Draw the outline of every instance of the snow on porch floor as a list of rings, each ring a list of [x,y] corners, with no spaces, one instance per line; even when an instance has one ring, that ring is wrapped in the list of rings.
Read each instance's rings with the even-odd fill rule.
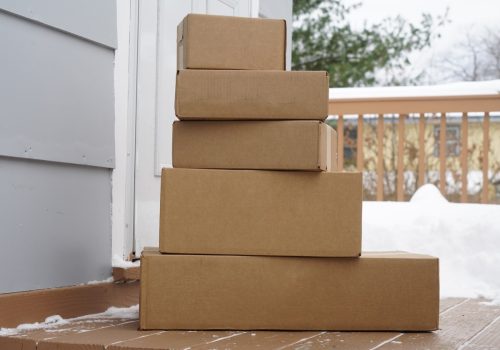
[[[500,306],[491,304],[479,299],[450,298],[441,300],[440,312],[440,331],[426,333],[372,332],[313,332],[229,331],[138,331],[137,307],[119,310],[102,314],[92,315],[66,320],[55,318],[48,319],[48,324],[23,325],[15,329],[1,329],[0,334],[0,350],[96,349],[123,350],[168,349],[290,349],[357,349],[361,350],[388,349],[500,349]]]

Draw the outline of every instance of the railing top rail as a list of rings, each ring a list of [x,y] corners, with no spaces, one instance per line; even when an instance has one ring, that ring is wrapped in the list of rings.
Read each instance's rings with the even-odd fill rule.
[[[330,94],[329,111],[331,115],[342,114],[359,114],[418,113],[455,112],[500,112],[500,80],[484,82],[468,82],[428,86],[386,87],[364,88],[330,88]]]
[[[329,115],[346,114],[362,114],[417,113],[456,112],[500,112],[500,93],[495,94],[481,95],[463,95],[441,96],[428,96],[366,97],[352,97],[330,98],[329,105]]]

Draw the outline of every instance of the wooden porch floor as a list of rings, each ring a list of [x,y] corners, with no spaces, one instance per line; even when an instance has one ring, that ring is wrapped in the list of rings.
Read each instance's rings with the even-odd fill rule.
[[[484,300],[472,299],[449,298],[441,301],[440,331],[429,333],[369,332],[279,332],[261,331],[257,332],[203,331],[137,331],[138,320],[113,318],[105,319],[100,318],[96,319],[90,318],[43,330],[29,330],[13,335],[0,337],[0,350],[41,350],[56,349],[60,350],[79,349],[139,350],[150,349],[287,349],[357,349],[361,350],[388,349],[466,349],[487,350],[500,349],[500,306],[488,305]]]

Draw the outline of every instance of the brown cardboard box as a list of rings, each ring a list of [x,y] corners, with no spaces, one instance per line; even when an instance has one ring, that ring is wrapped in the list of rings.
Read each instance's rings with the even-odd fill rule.
[[[326,72],[316,71],[283,71],[213,70],[187,70],[179,70],[177,75],[175,108],[177,117],[182,120],[197,119],[234,120],[249,119],[272,120],[289,119],[312,120],[324,120],[328,114],[328,76]]]
[[[336,170],[337,160],[337,140],[335,130],[325,123],[316,121],[176,121],[173,125],[173,166],[180,168],[254,169],[332,171]]]
[[[160,207],[160,252],[167,253],[250,255],[355,257],[360,255],[361,249],[362,182],[360,173],[236,170],[166,169],[162,171]]]
[[[438,329],[439,294],[438,259],[430,256],[400,252],[382,253],[365,253],[359,258],[317,258],[196,255],[162,255],[156,250],[144,250],[141,264],[140,329],[235,329],[373,331],[429,331]]]
[[[284,20],[250,18],[193,14],[188,14],[179,25],[177,31],[177,39],[178,69],[236,69],[259,70],[284,70],[286,53],[286,24]]]

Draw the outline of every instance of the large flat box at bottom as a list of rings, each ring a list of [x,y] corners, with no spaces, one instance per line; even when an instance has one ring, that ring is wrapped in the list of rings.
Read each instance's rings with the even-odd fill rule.
[[[144,250],[141,262],[140,329],[232,329],[372,331],[430,331],[438,329],[439,293],[438,259],[430,256],[400,252],[386,253],[363,253],[360,258],[321,258],[189,255],[163,255],[156,250]]]
[[[160,252],[165,253],[251,255],[300,256],[357,257],[361,251],[362,180],[360,173],[244,170],[228,170],[166,168],[162,169],[160,206]]]
[[[217,70],[186,69],[178,71],[176,83],[175,111],[178,118],[182,120],[196,119],[217,120],[293,120],[325,120],[328,114],[328,73],[320,71],[281,71]]]
[[[178,69],[241,69],[264,70],[284,70],[286,58],[286,24],[285,20],[221,16],[194,14],[188,14],[178,26],[177,34],[177,47]]]
[[[183,168],[251,169],[329,171],[336,171],[337,155],[337,139],[335,130],[326,123],[315,121],[176,121],[173,125],[173,147],[172,151],[174,167]]]

